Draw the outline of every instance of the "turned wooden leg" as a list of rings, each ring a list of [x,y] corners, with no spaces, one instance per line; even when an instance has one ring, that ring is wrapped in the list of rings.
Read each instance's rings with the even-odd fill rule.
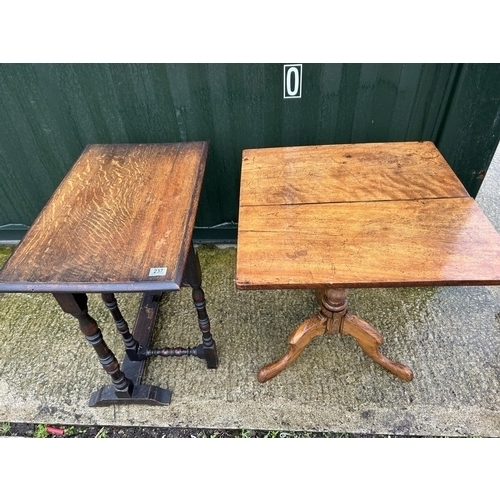
[[[206,303],[203,289],[201,287],[201,268],[198,256],[191,242],[183,277],[183,283],[192,287],[192,298],[197,312],[198,322],[202,335],[202,344],[198,347],[202,347],[203,357],[206,361],[208,368],[213,369],[217,368],[218,364],[218,359],[216,345],[211,333],[210,322],[206,309]]]
[[[413,380],[413,374],[410,368],[397,362],[390,360],[377,350],[383,341],[379,333],[365,321],[347,312],[347,289],[317,289],[316,296],[320,305],[319,313],[302,323],[292,334],[288,339],[289,347],[284,356],[278,360],[260,369],[257,377],[260,382],[266,382],[290,365],[301,353],[314,337],[327,333],[330,334],[341,333],[349,335],[355,339],[362,350],[372,359],[395,375],[404,380],[409,381]]]
[[[78,320],[80,328],[87,340],[94,348],[101,364],[110,377],[117,397],[122,398],[130,398],[133,391],[133,384],[123,373],[117,360],[113,353],[106,344],[97,323],[88,313],[87,305],[88,301],[86,294],[75,294],[55,293],[53,294],[63,311],[72,315]]]
[[[137,352],[139,345],[130,332],[128,325],[120,312],[114,293],[102,293],[101,296],[106,306],[110,312],[115,322],[116,328],[122,337],[127,353],[130,351],[135,354]]]

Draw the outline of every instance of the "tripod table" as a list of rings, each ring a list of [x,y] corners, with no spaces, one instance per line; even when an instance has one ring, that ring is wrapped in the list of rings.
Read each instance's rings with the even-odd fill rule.
[[[344,333],[353,337],[368,356],[395,375],[409,382],[414,376],[409,367],[385,357],[379,349],[383,339],[373,326],[347,311],[347,289],[361,287],[405,287],[459,285],[500,285],[500,236],[475,201],[467,192],[442,155],[431,141],[418,142],[367,143],[247,149],[243,151],[238,229],[236,283],[237,289],[315,288],[320,305],[319,311],[299,325],[288,338],[288,349],[281,358],[261,368],[257,380],[264,382],[277,375],[297,358],[314,337],[324,334]]]

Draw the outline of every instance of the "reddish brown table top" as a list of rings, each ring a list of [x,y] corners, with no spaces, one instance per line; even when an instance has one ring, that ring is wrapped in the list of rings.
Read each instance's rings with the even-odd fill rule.
[[[57,189],[11,257],[0,272],[0,291],[109,291],[170,290],[179,288],[191,239],[208,149],[208,142],[197,143],[89,145],[84,151]]]
[[[244,150],[243,154],[238,231],[237,270],[236,283],[238,288],[297,288],[447,285],[471,285],[500,284],[500,236],[474,200],[469,195],[443,157],[431,142],[388,143],[291,147]]]

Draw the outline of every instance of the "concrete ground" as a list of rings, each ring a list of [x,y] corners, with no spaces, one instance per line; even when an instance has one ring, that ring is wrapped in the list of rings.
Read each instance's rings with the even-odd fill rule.
[[[0,297],[0,422],[32,422],[64,425],[143,426],[325,431],[342,433],[427,436],[500,436],[500,287],[441,287],[351,290],[348,308],[375,326],[385,339],[381,351],[390,358],[411,366],[415,380],[405,383],[368,359],[348,336],[325,336],[316,338],[292,366],[264,385],[256,380],[257,369],[285,352],[287,335],[317,308],[313,291],[237,291],[234,284],[236,248],[200,246],[199,251],[212,330],[218,346],[220,366],[217,370],[207,370],[203,361],[193,358],[157,358],[149,361],[143,381],[173,390],[171,405],[164,407],[134,406],[88,407],[89,394],[109,381],[90,346],[85,341],[74,318],[61,312],[50,294],[5,294]],[[196,345],[200,338],[189,288],[163,298],[153,343],[158,346]],[[497,153],[476,200],[500,232],[500,157]],[[112,321],[98,295],[90,295],[90,314],[100,323],[106,342],[121,361],[125,353]],[[124,315],[132,328],[140,298],[138,294],[122,294],[117,296]]]

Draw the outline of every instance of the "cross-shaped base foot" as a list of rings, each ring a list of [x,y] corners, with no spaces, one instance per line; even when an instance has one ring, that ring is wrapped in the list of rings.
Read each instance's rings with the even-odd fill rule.
[[[260,369],[257,377],[260,382],[266,382],[277,375],[296,360],[314,337],[325,334],[343,333],[351,336],[355,339],[362,350],[373,360],[401,379],[408,381],[413,380],[413,373],[410,368],[387,358],[379,352],[379,348],[383,341],[382,337],[370,324],[358,317],[347,312],[347,289],[327,289],[317,291],[317,298],[321,305],[320,312],[304,321],[290,336],[288,340],[289,346],[284,356]]]

